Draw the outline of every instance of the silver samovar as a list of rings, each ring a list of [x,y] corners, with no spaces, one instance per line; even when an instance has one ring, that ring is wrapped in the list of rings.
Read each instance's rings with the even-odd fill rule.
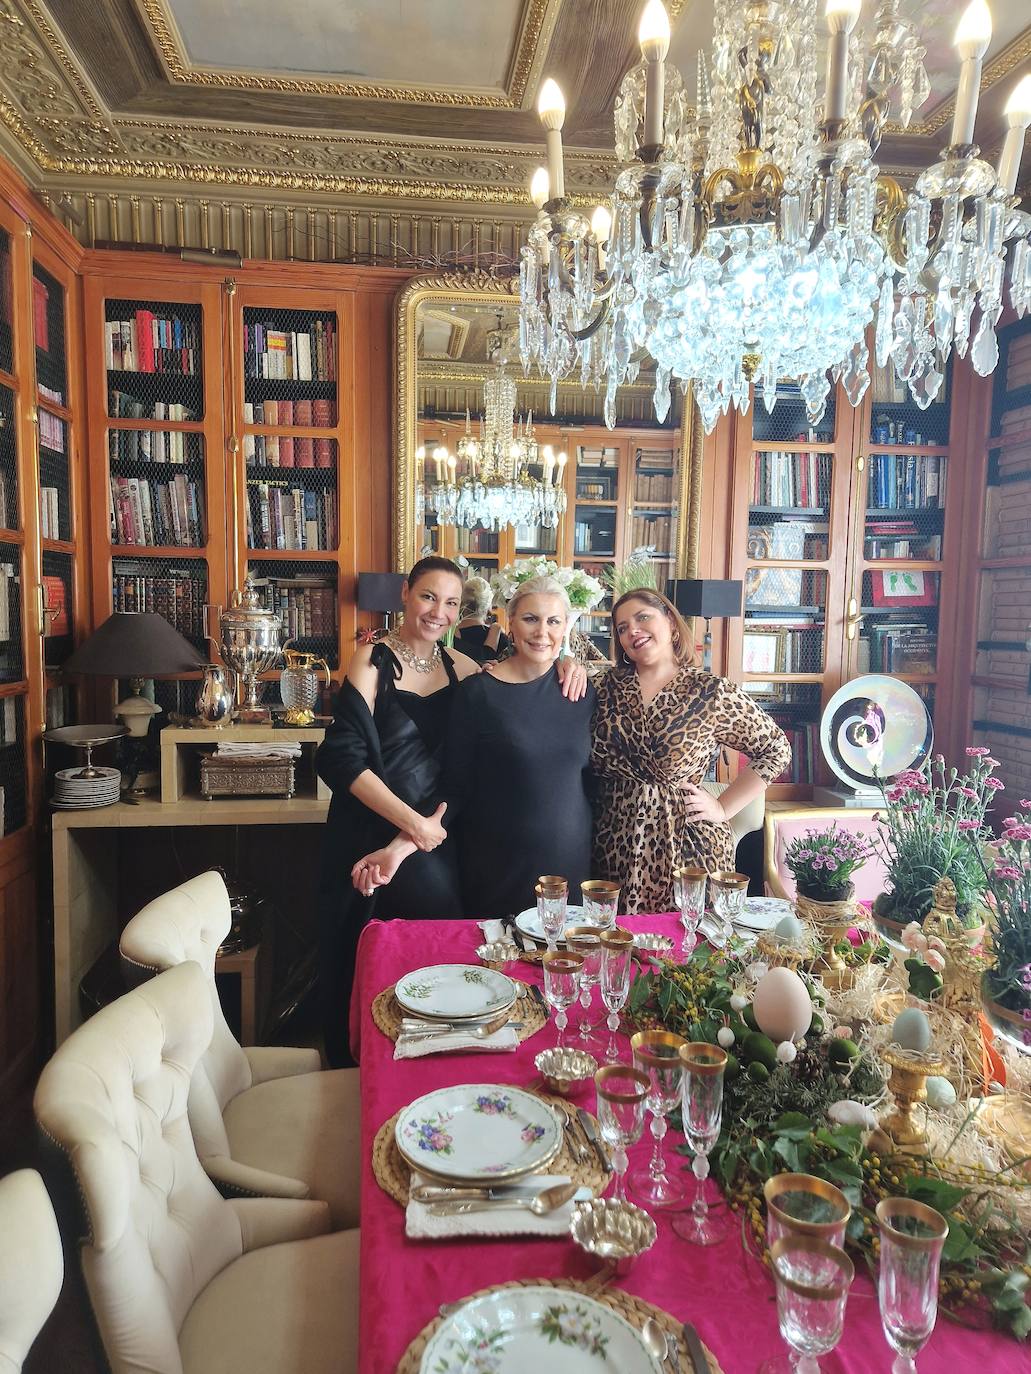
[[[238,684],[237,699],[239,703],[236,716],[241,723],[270,724],[271,714],[268,708],[260,705],[258,700],[259,676],[273,667],[281,653],[280,636],[281,626],[280,617],[262,605],[252,578],[248,575],[243,591],[236,589],[231,593],[231,605],[220,614],[220,636],[222,656],[227,666],[237,674]]]

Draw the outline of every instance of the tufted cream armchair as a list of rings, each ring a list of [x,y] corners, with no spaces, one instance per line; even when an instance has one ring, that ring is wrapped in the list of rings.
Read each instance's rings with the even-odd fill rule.
[[[736,845],[746,835],[762,829],[765,816],[765,792],[763,792],[744,807],[728,822]],[[729,784],[706,779],[701,782],[700,786],[718,798]]]
[[[56,1304],[63,1282],[63,1250],[54,1210],[42,1178],[35,1170],[22,1169],[0,1180],[0,1374],[18,1374],[33,1342]]]
[[[33,1106],[41,1129],[71,1162],[85,1209],[87,1231],[80,1250],[85,1278],[112,1374],[350,1374],[357,1368],[358,1231],[333,1232],[325,1202],[261,1198],[224,1200],[206,1175],[194,1147],[187,1111],[191,1079],[213,1035],[212,1005],[207,977],[194,962],[171,969],[103,1009],[60,1046],[39,1079]]]
[[[359,1091],[357,1070],[321,1070],[318,1052],[307,1048],[240,1047],[225,1021],[214,978],[215,955],[231,924],[229,897],[221,874],[211,871],[192,879],[151,902],[128,923],[121,936],[120,952],[131,981],[192,959],[207,975],[214,1029],[190,1088],[189,1118],[199,1157],[210,1177],[225,1191],[292,1198],[316,1197],[328,1203],[335,1226],[356,1226],[359,1218]]]

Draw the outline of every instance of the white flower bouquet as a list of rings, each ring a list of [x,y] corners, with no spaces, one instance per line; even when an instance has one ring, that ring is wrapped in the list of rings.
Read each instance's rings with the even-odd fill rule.
[[[491,579],[495,607],[505,607],[510,602],[520,584],[533,578],[545,576],[553,577],[565,588],[573,610],[578,613],[593,609],[604,597],[606,591],[600,581],[578,568],[558,565],[555,561],[542,557],[517,559],[501,568]]]

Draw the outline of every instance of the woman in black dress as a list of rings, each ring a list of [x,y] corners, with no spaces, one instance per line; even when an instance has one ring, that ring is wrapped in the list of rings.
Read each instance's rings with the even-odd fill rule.
[[[492,604],[492,593],[490,585],[483,577],[471,576],[466,579],[463,590],[460,618],[456,629],[455,646],[478,663],[491,662],[505,656],[510,646],[510,640],[497,623],[488,624],[487,618]]]
[[[535,879],[542,873],[563,874],[573,894],[590,875],[591,811],[587,790],[594,691],[591,687],[579,701],[564,700],[555,663],[563,642],[570,607],[564,587],[552,578],[540,577],[524,582],[507,608],[514,653],[492,672],[463,683],[456,693],[447,740],[440,796],[447,808],[442,821],[457,843],[463,907],[467,915],[483,917],[510,915],[533,904]],[[357,887],[368,893],[380,883],[400,880],[415,846],[401,837],[384,850],[367,856],[352,872]]]

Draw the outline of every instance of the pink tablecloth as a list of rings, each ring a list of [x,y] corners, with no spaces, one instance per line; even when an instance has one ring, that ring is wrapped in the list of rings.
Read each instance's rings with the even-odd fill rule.
[[[481,1081],[526,1085],[535,1077],[533,1057],[555,1040],[550,1026],[511,1053],[446,1055],[394,1062],[392,1045],[371,1022],[370,1006],[377,993],[414,968],[438,962],[474,960],[481,937],[474,922],[411,922],[372,923],[361,938],[351,1033],[361,1060],[363,1182],[362,1191],[360,1374],[392,1374],[409,1341],[437,1314],[438,1307],[487,1286],[525,1278],[588,1277],[592,1267],[569,1240],[414,1242],[405,1238],[403,1209],[377,1186],[371,1167],[372,1141],[383,1121],[421,1094],[442,1086]],[[658,1242],[620,1284],[682,1319],[693,1322],[728,1374],[752,1374],[765,1357],[782,1351],[771,1282],[758,1262],[745,1253],[737,1229],[721,1245],[702,1250],[674,1236],[667,1216],[657,1210]],[[1029,1374],[1031,1354],[1010,1338],[992,1333],[970,1333],[942,1319],[919,1361],[919,1374]],[[870,1374],[891,1369],[891,1356],[881,1329],[874,1289],[865,1275],[859,1275],[848,1302],[845,1337],[836,1353],[820,1362],[827,1374]],[[680,928],[672,916],[627,918],[627,927],[671,933]],[[518,975],[526,981],[540,981],[535,967],[520,963]],[[593,1086],[573,1100],[594,1110]],[[669,1148],[681,1138],[671,1131],[666,1139]]]

